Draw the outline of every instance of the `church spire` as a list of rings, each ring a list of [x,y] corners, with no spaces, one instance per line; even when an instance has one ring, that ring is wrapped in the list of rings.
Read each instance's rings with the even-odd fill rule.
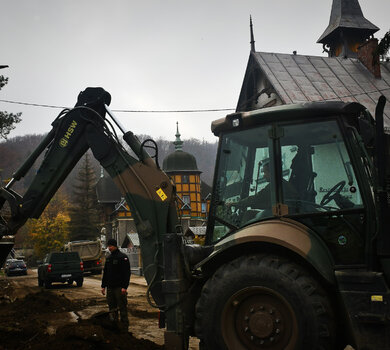
[[[183,142],[180,138],[181,134],[179,132],[178,126],[178,122],[176,123],[177,125],[177,130],[175,135],[176,137],[175,141],[172,143],[175,145],[175,149],[178,150],[182,150],[182,146]]]
[[[329,25],[316,43],[322,43],[325,51],[327,51],[330,57],[338,56],[345,57],[357,57],[357,48],[362,44],[372,35],[380,29],[374,25],[364,17],[358,0],[333,0]]]
[[[251,52],[255,52],[255,43],[253,31],[253,27],[252,18],[250,14],[250,34],[251,40],[250,45],[251,43]]]

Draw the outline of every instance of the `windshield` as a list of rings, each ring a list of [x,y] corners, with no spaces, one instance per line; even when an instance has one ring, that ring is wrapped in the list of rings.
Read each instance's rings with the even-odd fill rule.
[[[219,165],[217,169],[213,206],[214,219],[213,238],[214,242],[229,233],[251,223],[275,216],[298,215],[342,210],[363,207],[362,199],[348,152],[336,120],[330,120],[310,123],[281,124],[265,125],[224,135],[221,141]]]
[[[219,166],[217,170],[216,189],[215,193],[217,205],[215,207],[215,221],[214,234],[215,238],[225,236],[231,229],[240,228],[243,224],[242,210],[238,209],[238,204],[243,200],[251,197],[269,187],[270,179],[266,177],[264,170],[265,164],[269,165],[269,158],[270,156],[268,135],[269,125],[253,129],[232,133],[224,136],[221,142]],[[270,215],[271,209],[271,194],[268,189],[268,195],[261,204],[262,208],[261,211],[267,211],[266,214]]]

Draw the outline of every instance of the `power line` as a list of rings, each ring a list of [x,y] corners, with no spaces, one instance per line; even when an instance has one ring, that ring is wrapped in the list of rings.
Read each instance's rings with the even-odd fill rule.
[[[52,108],[59,109],[64,109],[69,107],[51,105],[43,104],[31,103],[16,101],[6,100],[0,99],[0,102],[10,103],[11,104],[24,105],[38,107]]]
[[[197,109],[175,110],[142,110],[120,109],[113,109],[112,112],[123,113],[197,113],[212,112],[235,111],[235,108],[216,108],[212,109]],[[58,109],[63,109],[67,108],[71,109],[72,107],[59,106],[55,105],[44,104],[32,103],[17,101],[8,100],[0,99],[0,102],[37,107],[49,108]],[[365,94],[376,93],[380,93],[384,91],[390,90],[390,88],[385,88],[383,89],[379,89],[374,91],[364,92],[362,93]],[[350,94],[352,95],[339,96],[335,97],[340,99],[345,98],[352,97],[356,98],[357,94]],[[329,99],[324,99],[324,101],[330,100],[334,100],[334,98]]]
[[[114,112],[125,113],[189,113],[208,112],[212,112],[229,111],[233,111],[236,109],[234,108],[218,108],[214,109],[198,109],[178,110],[129,110],[113,109]]]
[[[117,109],[113,109],[112,112],[125,113],[191,113],[210,112],[233,111],[236,109],[234,108],[216,108],[214,109],[198,109],[176,110],[139,110]],[[59,109],[71,108],[70,107],[51,105],[45,104],[29,103],[25,102],[17,101],[6,100],[0,99],[0,102],[8,103],[13,104],[30,106],[39,107]]]

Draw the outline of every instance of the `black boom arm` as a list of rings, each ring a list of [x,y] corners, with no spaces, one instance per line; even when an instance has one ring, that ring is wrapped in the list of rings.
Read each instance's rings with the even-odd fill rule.
[[[7,217],[0,217],[0,237],[14,235],[23,224],[30,218],[38,218],[57,190],[85,152],[90,148],[95,157],[111,176],[129,205],[139,234],[146,278],[150,282],[162,273],[156,270],[162,261],[161,250],[163,235],[169,232],[176,232],[177,218],[176,212],[174,187],[166,174],[157,167],[155,162],[150,158],[137,138],[131,132],[127,132],[122,136],[132,149],[138,159],[130,156],[109,128],[105,119],[106,109],[111,99],[110,94],[101,88],[88,88],[79,94],[77,104],[73,109],[65,111],[54,121],[52,130],[14,175],[12,179],[4,188],[0,188],[0,210],[7,201],[10,208],[11,214]],[[12,185],[24,176],[38,157],[46,149],[45,156],[35,177],[23,197],[11,189]]]
[[[89,148],[88,142],[85,136],[87,126],[92,123],[102,126],[104,121],[101,116],[105,116],[104,104],[109,104],[111,96],[101,88],[93,88],[80,93],[75,108],[53,121],[53,128],[37,148],[20,168],[14,173],[13,177],[6,187],[0,189],[0,208],[7,200],[11,209],[11,217],[7,220],[2,218],[0,225],[0,235],[14,235],[28,218],[38,218],[52,197],[82,156]],[[18,194],[11,189],[12,185],[26,174],[38,157],[47,147],[47,151],[38,172],[23,197]]]
[[[129,205],[136,226],[140,241],[144,275],[156,305],[166,313],[167,343],[186,344],[189,329],[185,324],[182,309],[184,304],[191,303],[183,296],[187,293],[189,276],[184,267],[181,236],[177,234],[178,230],[178,221],[175,202],[176,197],[174,185],[166,174],[158,167],[132,132],[125,132],[108,108],[111,98],[109,94],[101,88],[88,88],[79,94],[77,104],[73,109],[64,111],[53,123],[53,128],[37,148],[13,176],[11,180],[4,188],[0,188],[0,209],[8,202],[11,214],[6,217],[0,217],[0,260],[5,259],[13,244],[2,244],[1,237],[15,235],[20,227],[30,218],[38,218],[57,190],[85,152],[90,148],[94,156],[110,175]],[[12,185],[26,174],[40,154],[46,150],[45,156],[35,177],[23,196],[12,190]],[[123,138],[136,156],[131,156],[122,145],[105,118],[107,112],[124,133]]]

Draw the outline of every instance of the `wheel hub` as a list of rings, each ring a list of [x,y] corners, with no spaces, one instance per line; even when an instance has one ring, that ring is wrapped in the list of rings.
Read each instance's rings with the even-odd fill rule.
[[[295,316],[290,306],[286,301],[279,293],[264,287],[251,287],[242,290],[230,298],[229,306],[227,305],[224,313],[226,317],[223,322],[226,338],[239,340],[244,349],[260,349],[279,350],[290,348],[295,342],[294,328],[296,330],[296,321]]]
[[[249,331],[254,335],[259,338],[266,338],[270,336],[273,332],[274,328],[274,323],[272,318],[268,313],[258,311],[249,318]]]
[[[286,317],[280,312],[280,306],[269,303],[259,302],[258,298],[251,298],[250,302],[247,301],[240,304],[241,307],[237,314],[238,318],[237,331],[245,340],[255,346],[268,346],[279,343],[280,339],[286,337],[284,323],[286,322],[281,320]]]

